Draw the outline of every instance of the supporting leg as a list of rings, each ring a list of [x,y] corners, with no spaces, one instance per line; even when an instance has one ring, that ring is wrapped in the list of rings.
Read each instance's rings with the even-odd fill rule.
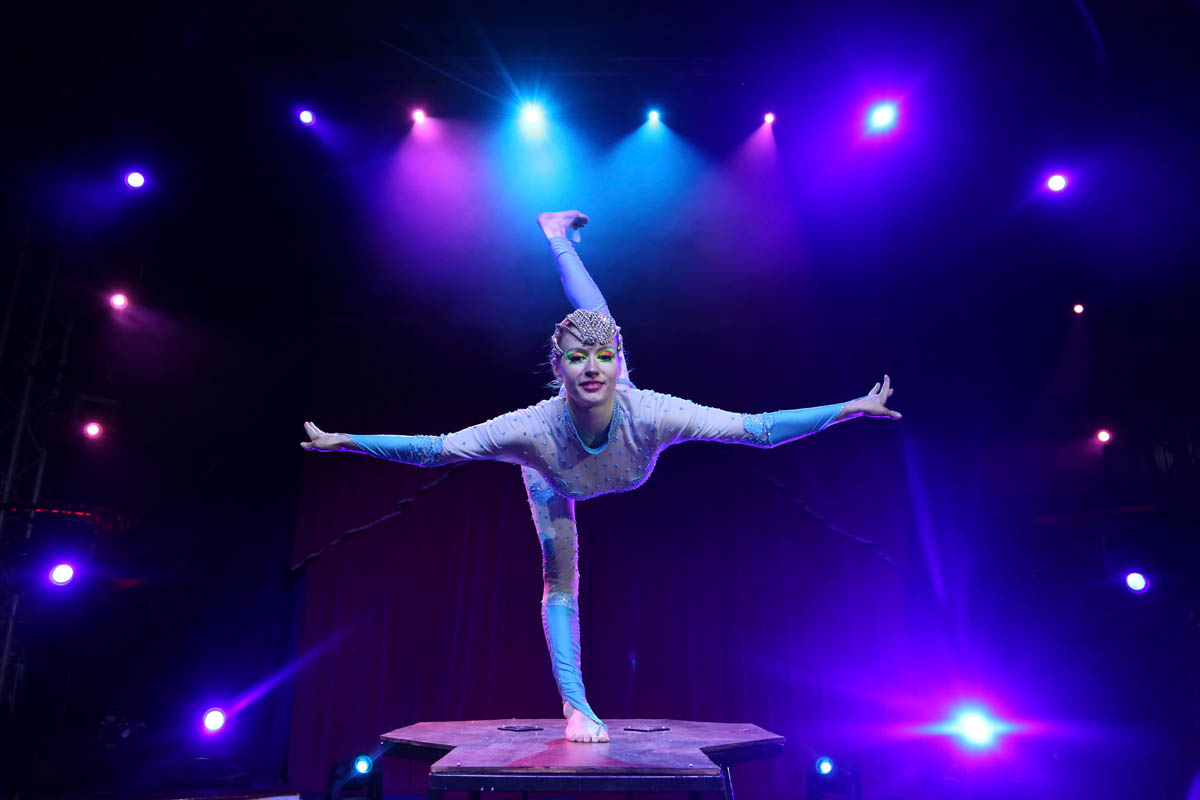
[[[723,800],[734,800],[734,792],[732,784],[731,768],[729,765],[725,765],[722,769],[723,775]]]
[[[574,512],[574,501],[557,496],[537,471],[522,467],[522,473],[542,551],[544,586],[542,605],[543,626],[555,679],[563,701],[583,714],[605,732],[603,738],[607,741],[607,732],[602,722],[588,704],[582,678],[578,607],[577,537]]]

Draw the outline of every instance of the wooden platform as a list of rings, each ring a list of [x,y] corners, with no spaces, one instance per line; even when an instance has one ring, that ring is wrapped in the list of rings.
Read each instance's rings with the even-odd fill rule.
[[[467,791],[475,795],[483,791],[579,791],[602,792],[711,791],[732,799],[729,765],[737,762],[776,756],[783,752],[784,738],[751,724],[717,723],[671,720],[607,720],[611,741],[603,744],[568,742],[564,737],[564,719],[509,719],[448,722],[422,722],[383,734],[380,740],[388,754],[431,763],[429,798],[440,798],[444,790]],[[524,732],[499,730],[504,725],[533,725],[543,730]],[[667,732],[626,731],[626,727],[667,726]]]

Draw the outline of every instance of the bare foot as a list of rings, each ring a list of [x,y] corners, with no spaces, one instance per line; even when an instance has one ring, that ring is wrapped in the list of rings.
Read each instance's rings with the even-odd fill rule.
[[[537,223],[548,238],[559,237],[565,237],[570,229],[584,227],[588,222],[588,217],[577,210],[570,210],[557,212],[543,212],[537,216]]]
[[[563,706],[564,716],[567,720],[566,737],[569,741],[580,742],[601,743],[610,741],[607,728],[598,724],[580,711],[576,710],[569,702],[564,701]]]

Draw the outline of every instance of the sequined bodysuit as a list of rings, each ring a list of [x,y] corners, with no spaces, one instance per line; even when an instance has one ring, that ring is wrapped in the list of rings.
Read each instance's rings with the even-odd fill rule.
[[[607,440],[598,447],[588,447],[580,437],[564,393],[454,433],[442,435],[349,435],[356,448],[373,456],[429,468],[466,460],[496,460],[520,465],[543,556],[542,618],[553,671],[561,696],[599,725],[604,725],[587,702],[582,682],[578,608],[578,545],[574,501],[637,488],[651,475],[660,453],[671,445],[698,440],[771,447],[819,432],[835,422],[844,404],[757,414],[741,414],[708,407],[667,394],[636,388],[630,381],[623,353]],[[577,308],[608,313],[607,303],[568,241],[561,237],[549,240],[568,300]]]

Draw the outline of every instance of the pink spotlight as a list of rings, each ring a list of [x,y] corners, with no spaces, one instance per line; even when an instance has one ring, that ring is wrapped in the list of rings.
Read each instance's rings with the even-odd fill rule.
[[[1110,442],[1112,437],[1111,432],[1105,429],[1100,429],[1096,434],[1096,440],[1103,444]]]
[[[110,305],[114,308],[119,310],[124,309],[128,306],[128,299],[126,295],[118,292],[111,295],[109,299]]]
[[[426,112],[421,109],[417,109],[413,111],[412,116],[413,121],[417,124],[421,124],[425,122],[427,118]]]
[[[49,578],[52,583],[59,586],[63,586],[69,583],[73,579],[75,571],[71,565],[66,563],[62,563],[57,565],[50,571]]]
[[[96,439],[102,434],[103,430],[101,425],[97,422],[88,422],[84,427],[84,434],[91,439]]]
[[[773,124],[776,119],[776,114],[769,112],[764,116],[764,122],[767,124]]]
[[[145,177],[142,173],[134,171],[127,174],[125,178],[125,182],[131,189],[139,189],[143,187],[145,183]]]
[[[1073,306],[1073,310],[1077,315],[1081,315],[1084,311],[1084,306],[1081,304],[1076,304]]]
[[[1067,180],[1065,176],[1061,174],[1054,174],[1047,181],[1047,186],[1051,191],[1058,192],[1063,190],[1067,185]]]
[[[226,714],[221,708],[212,708],[205,712],[203,719],[203,726],[208,733],[215,733],[221,730],[224,726],[226,722]]]

